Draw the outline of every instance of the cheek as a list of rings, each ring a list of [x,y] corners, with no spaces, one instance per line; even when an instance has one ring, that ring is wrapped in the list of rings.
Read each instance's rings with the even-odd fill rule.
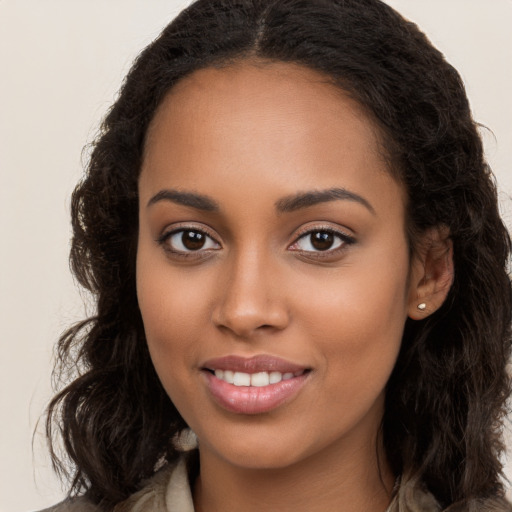
[[[194,341],[198,336],[200,327],[195,319],[193,310],[180,294],[162,285],[161,281],[157,283],[150,279],[140,280],[139,299],[148,348],[153,365],[161,383],[167,394],[182,416],[188,420],[190,416],[191,396],[198,395],[199,390],[194,387],[197,383],[190,379],[191,371],[198,359],[197,346]]]
[[[140,307],[148,339],[164,341],[168,339],[179,339],[188,332],[190,337],[194,337],[194,331],[201,328],[201,321],[204,317],[203,313],[205,308],[200,299],[202,294],[189,289],[178,290],[174,280],[160,281],[156,282],[151,277],[146,280],[139,280],[138,294]]]
[[[403,266],[397,263],[396,267],[389,265],[387,269],[375,271],[363,266],[344,269],[343,278],[333,279],[323,287],[318,288],[318,282],[312,282],[304,290],[299,308],[302,312],[301,328],[307,331],[320,349],[322,363],[328,370],[325,374],[329,379],[325,384],[335,393],[341,393],[349,402],[357,401],[364,397],[368,400],[380,393],[385,386],[396,361],[407,316],[406,288],[407,278],[403,270],[407,265],[407,256],[403,260]]]
[[[199,339],[207,317],[206,301],[201,301],[202,297],[200,283],[196,280],[176,276],[172,271],[172,267],[162,256],[140,248],[137,260],[137,294],[150,354],[156,370],[166,390],[172,389],[174,381],[182,377],[198,360],[198,345],[193,341]]]

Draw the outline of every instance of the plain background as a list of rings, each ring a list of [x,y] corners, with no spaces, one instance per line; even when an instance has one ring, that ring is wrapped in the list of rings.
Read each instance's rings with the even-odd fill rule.
[[[88,153],[81,156],[84,145],[93,140],[100,120],[114,99],[122,79],[134,57],[189,2],[180,0],[0,0],[0,388],[0,512],[25,512],[53,504],[64,496],[51,470],[40,423],[33,440],[32,435],[51,393],[52,347],[61,332],[74,321],[83,317],[85,308],[68,270],[69,228],[69,197]],[[502,210],[508,226],[512,226],[512,94],[512,0],[389,0],[390,4],[419,25],[461,73],[466,84],[476,119],[493,130],[484,134],[487,156],[498,179]]]

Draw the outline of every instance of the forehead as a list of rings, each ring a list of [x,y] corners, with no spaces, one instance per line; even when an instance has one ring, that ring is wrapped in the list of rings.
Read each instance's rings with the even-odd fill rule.
[[[332,78],[299,64],[259,59],[251,59],[227,63],[200,69],[183,78],[170,91],[166,98],[169,102],[178,97],[183,100],[185,96],[191,99],[204,101],[220,99],[228,90],[230,103],[235,107],[249,104],[260,105],[262,101],[285,111],[295,111],[302,108],[306,109],[319,101],[326,102],[329,97],[333,105],[341,98],[347,98],[347,93],[334,84]],[[272,97],[275,101],[271,102]]]
[[[227,184],[251,184],[254,190],[261,189],[270,172],[273,190],[286,195],[295,192],[292,185],[299,189],[318,189],[343,186],[357,193],[381,193],[383,182],[393,181],[397,193],[402,188],[392,180],[382,153],[379,129],[364,112],[361,106],[323,75],[297,64],[251,61],[199,70],[181,80],[168,94],[159,107],[148,132],[141,178],[142,185],[151,179],[153,189],[168,186],[198,189],[215,194],[219,189],[225,191]]]
[[[257,60],[235,62],[224,66],[201,69],[182,79],[171,89],[159,107],[148,131],[147,141],[150,146],[155,131],[166,131],[171,123],[175,130],[185,127],[190,129],[190,124],[196,121],[223,122],[239,123],[240,132],[256,131],[257,126],[268,130],[270,123],[273,130],[289,130],[293,121],[295,134],[299,129],[310,132],[317,131],[321,136],[330,131],[333,137],[342,135],[339,130],[335,133],[339,120],[352,122],[351,130],[355,130],[375,144],[370,149],[377,149],[377,143],[380,138],[380,131],[364,112],[362,107],[344,91],[334,84],[330,78],[306,67],[292,63]]]

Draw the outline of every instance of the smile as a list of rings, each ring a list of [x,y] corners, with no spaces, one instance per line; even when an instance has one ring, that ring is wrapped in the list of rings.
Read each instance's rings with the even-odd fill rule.
[[[262,355],[249,358],[231,356],[207,361],[201,368],[209,394],[217,405],[232,413],[253,415],[269,412],[289,402],[295,398],[308,380],[311,369],[278,358]]]
[[[237,386],[243,386],[262,387],[278,383],[284,380],[289,380],[304,374],[306,370],[299,371],[294,373],[290,372],[282,373],[278,371],[272,371],[270,372],[264,371],[251,374],[242,372],[234,372],[230,370],[222,370],[218,369],[214,371],[215,377],[228,383]]]

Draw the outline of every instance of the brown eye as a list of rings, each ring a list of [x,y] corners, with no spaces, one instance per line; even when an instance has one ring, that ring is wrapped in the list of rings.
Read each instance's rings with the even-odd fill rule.
[[[182,243],[185,248],[192,251],[198,250],[202,248],[205,244],[206,240],[206,236],[202,233],[195,231],[183,231],[181,238]]]
[[[166,246],[167,250],[176,253],[186,253],[204,251],[214,249],[219,249],[220,245],[211,237],[203,231],[192,229],[181,229],[164,235],[159,242]]]
[[[291,245],[289,249],[302,252],[303,253],[318,253],[325,252],[330,254],[335,252],[337,248],[341,249],[345,246],[355,243],[355,239],[345,233],[328,229],[316,229],[305,233],[297,239],[295,243]]]
[[[313,248],[319,251],[324,251],[332,248],[335,241],[335,237],[333,233],[328,232],[324,231],[319,231],[313,233],[309,235],[310,237],[310,242]]]

